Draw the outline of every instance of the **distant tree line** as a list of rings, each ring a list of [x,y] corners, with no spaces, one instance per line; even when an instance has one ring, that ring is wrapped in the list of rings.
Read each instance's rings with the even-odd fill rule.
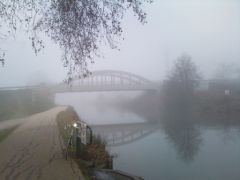
[[[40,95],[36,95],[33,99],[32,94],[32,90],[7,90],[5,91],[0,91],[0,100],[1,98],[0,105],[0,121],[10,119],[24,117],[32,114],[41,112],[45,111],[54,106],[54,102],[48,96]]]

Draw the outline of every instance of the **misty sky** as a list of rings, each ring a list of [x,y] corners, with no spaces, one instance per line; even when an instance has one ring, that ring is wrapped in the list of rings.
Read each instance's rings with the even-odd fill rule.
[[[148,23],[142,26],[131,13],[127,13],[123,22],[124,35],[125,40],[120,42],[119,46],[121,51],[111,50],[106,47],[102,47],[102,54],[105,58],[96,58],[96,62],[93,66],[89,66],[90,70],[105,69],[121,70],[127,71],[141,75],[151,80],[163,79],[170,68],[174,60],[183,53],[191,55],[194,61],[199,67],[203,75],[207,78],[214,75],[218,64],[225,61],[237,63],[240,62],[240,1],[236,0],[156,0],[151,4],[147,4],[144,8],[148,14],[147,18]],[[5,68],[0,68],[0,86],[9,86],[30,84],[36,82],[47,80],[54,82],[59,82],[63,80],[66,74],[66,69],[63,68],[60,60],[61,54],[60,49],[46,38],[46,48],[36,57],[33,51],[30,42],[25,34],[20,34],[13,39],[6,41],[0,41],[2,48],[7,52]]]

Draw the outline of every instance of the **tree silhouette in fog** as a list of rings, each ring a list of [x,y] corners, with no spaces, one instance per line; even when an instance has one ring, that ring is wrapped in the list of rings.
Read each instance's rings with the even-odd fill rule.
[[[199,74],[197,66],[194,63],[189,55],[185,54],[184,54],[177,59],[170,73],[168,78],[168,82],[176,89],[181,93],[187,93],[185,94],[191,93],[194,91],[194,87],[195,89],[198,85],[201,78],[200,74]]]
[[[172,69],[169,74],[167,79],[163,84],[163,86],[161,94],[161,101],[163,104],[162,108],[163,107],[167,109],[173,109],[173,107],[175,111],[179,111],[181,112],[187,110],[188,110],[187,106],[191,107],[193,104],[195,98],[194,93],[195,88],[197,87],[201,78],[200,74],[197,67],[191,59],[192,58],[188,55],[184,54],[177,59]]]
[[[49,37],[62,48],[63,52],[62,58],[64,65],[69,68],[68,76],[69,80],[76,74],[84,76],[88,74],[88,63],[94,63],[93,59],[98,53],[100,46],[108,44],[112,48],[117,48],[117,43],[122,34],[122,20],[127,10],[131,9],[138,18],[141,23],[146,23],[146,14],[142,9],[142,4],[145,2],[152,2],[152,0],[99,0],[19,0],[1,0],[0,5],[0,38],[7,38],[13,36],[19,28],[20,29],[28,33],[35,53],[38,53],[44,46],[43,41],[40,37],[41,32]],[[3,62],[4,58],[0,56],[1,61]]]
[[[173,143],[174,146],[179,155],[184,161],[189,162],[193,160],[199,149],[200,145],[202,141],[200,132],[198,130],[195,126],[195,95],[195,89],[198,85],[201,77],[196,66],[189,55],[184,54],[177,59],[167,79],[164,83],[161,93],[161,122],[168,140]]]

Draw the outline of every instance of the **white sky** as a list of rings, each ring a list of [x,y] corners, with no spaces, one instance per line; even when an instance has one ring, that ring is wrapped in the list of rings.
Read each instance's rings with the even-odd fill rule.
[[[96,63],[92,66],[90,66],[90,70],[103,69],[110,69],[127,71],[141,75],[151,80],[163,79],[171,66],[173,61],[183,53],[188,53],[199,67],[201,72],[206,78],[214,74],[218,63],[225,61],[240,63],[240,1],[236,0],[156,0],[151,4],[147,4],[145,8],[148,15],[147,17],[148,23],[142,26],[131,13],[126,14],[123,24],[124,36],[125,40],[120,42],[120,51],[110,49],[106,47],[101,48],[104,58],[96,58]],[[37,57],[33,52],[30,41],[28,41],[27,36],[19,35],[14,39],[7,41],[0,41],[2,49],[7,50],[6,65],[4,68],[0,68],[0,86],[24,85],[33,81],[39,81],[47,79],[60,82],[64,79],[67,70],[62,67],[60,59],[61,53],[58,47],[49,40],[46,40],[46,48]]]

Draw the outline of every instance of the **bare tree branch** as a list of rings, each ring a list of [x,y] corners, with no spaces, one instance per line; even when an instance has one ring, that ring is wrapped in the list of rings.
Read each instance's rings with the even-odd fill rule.
[[[43,42],[38,36],[40,32],[44,32],[49,37],[57,44],[60,46],[63,52],[62,57],[63,65],[69,68],[68,75],[69,80],[75,75],[84,76],[88,74],[88,63],[94,63],[94,57],[96,57],[100,47],[103,43],[108,44],[112,49],[117,48],[117,43],[122,35],[122,25],[121,23],[125,13],[128,9],[132,10],[142,24],[146,23],[146,13],[141,9],[142,3],[147,2],[151,4],[152,0],[72,0],[2,0],[0,3],[0,30],[7,38],[15,35],[17,29],[21,29],[27,32],[32,43],[32,46],[36,54],[44,47]],[[1,31],[5,29],[9,29],[6,34]]]

